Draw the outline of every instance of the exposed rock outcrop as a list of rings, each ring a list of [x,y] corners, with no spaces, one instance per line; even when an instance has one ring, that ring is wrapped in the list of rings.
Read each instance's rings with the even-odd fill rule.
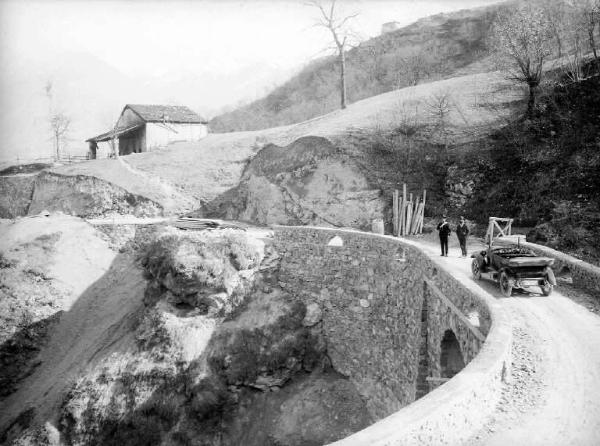
[[[285,224],[313,224],[369,228],[373,219],[382,218],[385,202],[379,189],[372,188],[357,163],[339,152],[328,139],[320,137],[302,137],[284,148],[271,144],[262,149],[247,166],[239,186],[208,204],[203,212],[207,215],[246,220],[264,224],[274,223]]]

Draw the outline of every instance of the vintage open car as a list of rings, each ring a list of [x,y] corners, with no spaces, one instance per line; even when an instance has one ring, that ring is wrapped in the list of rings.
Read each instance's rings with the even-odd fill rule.
[[[549,296],[557,282],[551,268],[555,259],[537,256],[531,249],[517,245],[495,246],[491,245],[486,249],[473,254],[472,269],[473,276],[477,279],[484,277],[498,282],[501,293],[505,296],[511,296],[513,289],[520,289],[527,290],[533,287],[541,289],[542,295]]]

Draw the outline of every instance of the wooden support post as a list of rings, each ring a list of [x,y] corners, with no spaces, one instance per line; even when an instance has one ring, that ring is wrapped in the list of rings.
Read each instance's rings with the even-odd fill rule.
[[[403,183],[403,192],[402,211],[401,215],[402,221],[402,235],[407,235],[406,228],[406,212],[407,198],[407,194],[406,183]]]
[[[417,198],[417,202],[415,203],[415,207],[413,221],[411,228],[411,232],[416,235],[418,233],[418,229],[420,225],[420,221],[422,208],[422,204]]]
[[[421,220],[419,228],[419,233],[422,233],[424,220],[424,213],[426,202],[426,189],[424,189],[423,194],[422,210],[421,215]]]
[[[416,196],[413,211],[413,221],[411,229],[414,236],[415,233],[416,235],[417,226],[419,218],[419,214],[418,212],[420,204],[420,200]]]
[[[407,203],[406,214],[406,235],[410,235],[410,231],[412,215],[412,205],[413,197],[412,193],[409,193],[409,198]]]
[[[394,190],[393,195],[393,234],[394,236],[398,236],[398,202],[399,194],[398,190]]]
[[[403,216],[402,212],[404,203],[401,197],[399,197],[398,200],[397,219],[398,217],[398,234],[396,235],[401,236],[402,234]]]

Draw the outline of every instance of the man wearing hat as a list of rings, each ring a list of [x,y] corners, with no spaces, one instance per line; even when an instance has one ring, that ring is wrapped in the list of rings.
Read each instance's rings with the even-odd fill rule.
[[[456,229],[456,232],[459,242],[462,253],[462,257],[467,257],[466,241],[469,233],[469,229],[463,216],[461,216],[459,224]]]
[[[447,217],[444,215],[442,218],[442,222],[438,223],[437,229],[439,234],[441,249],[441,256],[448,256],[448,238],[451,232],[450,226],[447,221]]]

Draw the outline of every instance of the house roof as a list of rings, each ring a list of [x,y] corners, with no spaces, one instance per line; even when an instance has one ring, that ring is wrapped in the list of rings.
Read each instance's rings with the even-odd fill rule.
[[[87,139],[86,142],[102,142],[110,140],[119,136],[136,130],[141,127],[145,125],[144,123],[138,124],[140,123],[126,127],[120,128],[116,128],[107,132],[91,138]]]
[[[186,106],[152,105],[132,104],[127,104],[124,109],[130,109],[146,122],[160,122],[183,123],[206,123],[208,122]]]

